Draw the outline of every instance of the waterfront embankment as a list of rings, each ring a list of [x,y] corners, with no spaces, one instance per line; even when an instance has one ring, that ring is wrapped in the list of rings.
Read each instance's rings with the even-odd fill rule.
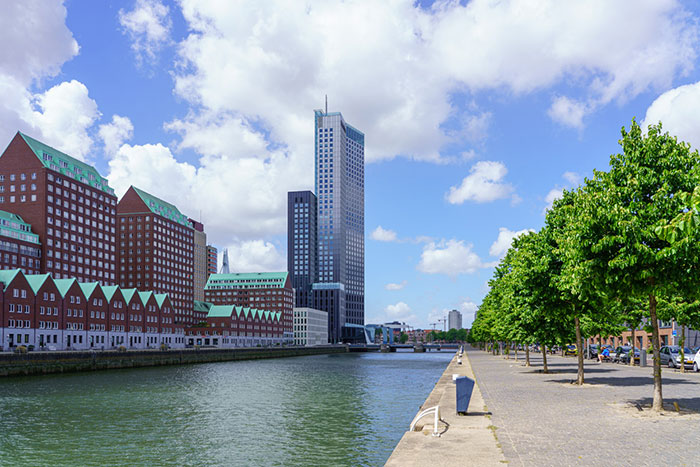
[[[218,349],[209,348],[191,349],[108,351],[70,351],[11,353],[0,353],[0,376],[32,375],[143,367],[205,363],[241,360],[263,359],[339,353],[347,353],[347,346],[329,345],[328,346]]]
[[[403,436],[386,463],[387,466],[420,466],[431,465],[435,466],[470,465],[486,466],[491,465],[502,465],[506,460],[494,432],[489,413],[477,384],[475,384],[466,416],[456,413],[456,389],[452,375],[466,376],[475,380],[472,368],[466,353],[462,357],[462,364],[459,363],[457,353],[453,358],[418,412],[436,406],[440,408],[439,437],[432,436],[433,424],[433,415],[422,418],[416,425],[415,431],[407,431]]]

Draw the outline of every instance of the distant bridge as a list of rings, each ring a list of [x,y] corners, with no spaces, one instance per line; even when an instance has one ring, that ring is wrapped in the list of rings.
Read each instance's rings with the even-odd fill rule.
[[[415,351],[420,351],[421,346],[426,351],[435,350],[439,351],[445,349],[459,349],[461,344],[453,343],[438,344],[422,343],[417,344],[352,344],[348,346],[350,352],[376,352],[384,349],[384,351],[395,352],[399,349],[412,349]]]

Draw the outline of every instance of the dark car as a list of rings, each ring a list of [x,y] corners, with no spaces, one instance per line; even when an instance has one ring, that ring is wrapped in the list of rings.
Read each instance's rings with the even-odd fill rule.
[[[619,356],[618,361],[621,363],[625,363],[625,364],[629,363],[630,349],[632,348],[629,346],[624,346],[626,347],[626,351]],[[640,349],[639,349],[635,347],[634,350],[634,360],[637,364],[640,360]]]

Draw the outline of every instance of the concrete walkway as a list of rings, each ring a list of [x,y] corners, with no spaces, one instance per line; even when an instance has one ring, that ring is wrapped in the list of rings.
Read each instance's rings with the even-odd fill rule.
[[[551,374],[542,374],[542,354],[531,355],[532,367],[525,367],[522,352],[519,362],[469,348],[468,354],[485,402],[493,413],[492,422],[510,465],[537,466],[617,466],[700,465],[700,402],[700,373],[683,374],[666,368],[662,370],[664,401],[672,409],[660,415],[648,410],[653,392],[652,367],[644,368],[587,360],[585,366],[586,385],[579,387],[570,383],[576,378],[577,361],[574,357],[547,356]],[[672,402],[679,403],[681,414],[673,410]]]
[[[416,427],[417,431],[405,433],[385,465],[389,466],[484,466],[502,465],[507,462],[492,427],[490,414],[487,410],[478,385],[474,387],[467,415],[457,415],[456,410],[456,389],[452,379],[454,374],[475,378],[466,352],[462,358],[463,364],[458,364],[456,354],[419,411],[439,404],[441,413],[440,437],[432,437],[433,415],[425,417]]]

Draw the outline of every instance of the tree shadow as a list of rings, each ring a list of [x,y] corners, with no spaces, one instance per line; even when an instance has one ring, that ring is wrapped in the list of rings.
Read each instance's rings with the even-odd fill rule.
[[[585,377],[585,382],[588,384],[597,385],[603,385],[619,387],[644,386],[653,386],[654,382],[653,376],[632,376],[610,377]],[[662,380],[662,386],[673,385],[696,385],[700,386],[697,382],[680,379],[665,379]],[[571,380],[560,380],[547,380],[547,382],[560,383],[567,383]]]
[[[700,411],[700,397],[695,397],[693,398],[664,398],[664,406],[670,405],[674,402],[678,403],[681,409],[690,409],[696,411]],[[645,410],[649,410],[654,399],[650,397],[643,397],[645,398],[634,399],[630,399],[625,402],[633,406],[641,406]]]

